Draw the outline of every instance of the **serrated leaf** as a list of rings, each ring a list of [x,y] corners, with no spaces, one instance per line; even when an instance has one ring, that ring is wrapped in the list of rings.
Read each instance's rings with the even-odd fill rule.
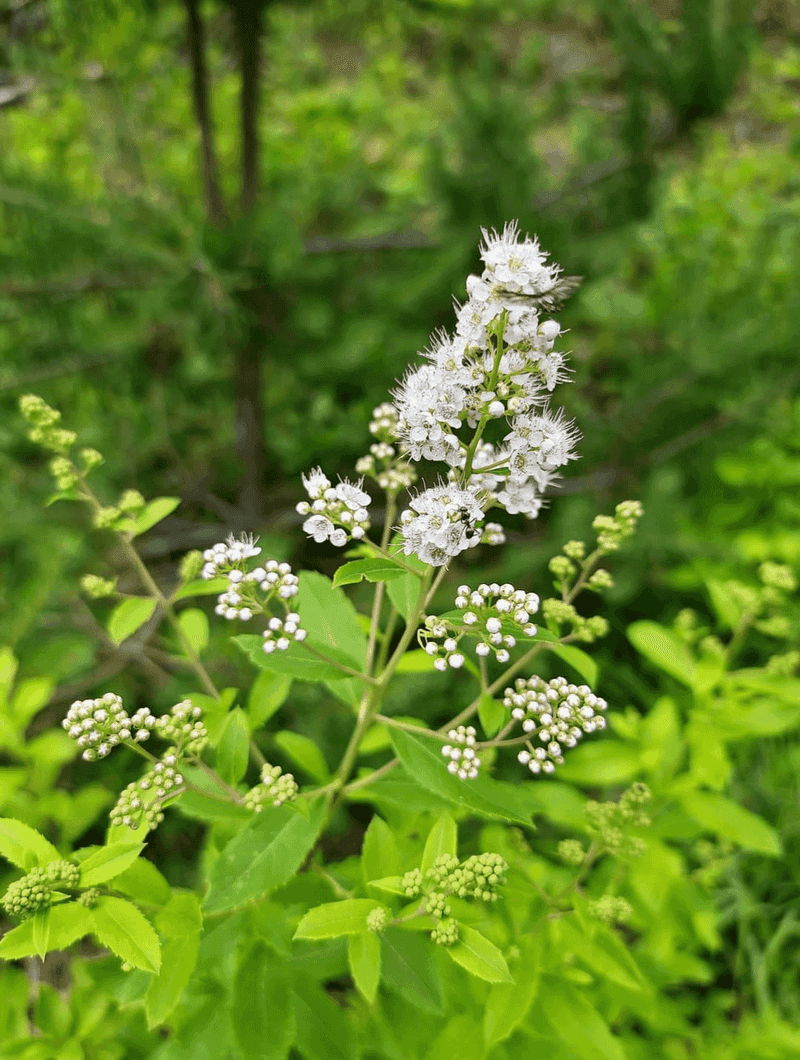
[[[331,649],[352,659],[352,667],[361,673],[366,663],[367,640],[359,625],[355,608],[347,596],[339,589],[334,588],[330,580],[322,574],[312,571],[302,571],[299,576],[299,591],[297,599],[297,611],[300,615],[302,627],[306,629],[308,642],[328,655]]]
[[[382,818],[376,814],[372,818],[365,833],[362,847],[361,864],[364,883],[390,876],[396,876],[401,872],[402,864],[400,853],[393,832]]]
[[[471,974],[492,983],[514,983],[502,953],[496,946],[478,932],[463,924],[459,924],[459,938],[455,945],[444,947],[449,956]]]
[[[171,889],[167,880],[151,862],[145,858],[138,858],[123,872],[114,879],[114,889],[138,901],[152,905],[164,905],[169,901],[171,894]]]
[[[782,853],[780,838],[777,832],[766,821],[718,793],[694,791],[683,795],[680,801],[685,811],[704,828],[732,841],[747,849],[778,858]]]
[[[287,730],[283,730],[274,736],[274,742],[292,761],[296,765],[305,771],[313,779],[321,784],[327,783],[330,778],[330,774],[327,763],[320,749],[312,739],[301,734]]]
[[[434,946],[427,937],[414,932],[405,932],[397,928],[387,927],[381,936],[382,964],[382,980],[386,986],[400,994],[406,1001],[426,1012],[442,1016],[444,1009],[441,979],[433,955]]]
[[[177,617],[178,623],[187,641],[194,652],[200,654],[208,644],[209,636],[209,622],[205,612],[198,608],[189,608],[180,612]]]
[[[100,848],[81,864],[81,887],[93,887],[112,879],[126,870],[138,857],[144,846],[142,843],[118,842]]]
[[[442,855],[455,855],[457,851],[457,827],[452,817],[448,812],[444,812],[438,818],[429,832],[426,842],[420,867],[423,875],[431,868],[438,857]]]
[[[347,1013],[331,999],[319,983],[309,979],[296,979],[292,985],[292,996],[296,1025],[296,1043],[299,1053],[307,1060],[354,1060],[353,1032]]]
[[[367,881],[367,887],[381,892],[398,896],[405,896],[405,891],[402,885],[403,876],[396,874]]]
[[[156,916],[156,924],[164,939],[160,972],[151,981],[145,996],[145,1013],[150,1030],[163,1023],[174,1009],[190,979],[197,961],[202,918],[197,897],[190,891],[175,891],[168,903]]]
[[[586,683],[594,689],[598,679],[598,668],[594,659],[586,653],[573,645],[552,644],[549,650],[575,670]]]
[[[374,1003],[380,979],[381,969],[381,950],[380,939],[375,933],[367,931],[359,934],[353,934],[348,937],[348,963],[355,985],[365,999],[370,1005]]]
[[[153,500],[146,505],[135,519],[132,534],[136,537],[152,527],[172,513],[181,503],[180,498],[162,497]]]
[[[374,899],[346,899],[340,901],[324,904],[311,909],[302,917],[293,937],[297,939],[312,939],[335,938],[367,931],[367,918],[369,913],[383,907]]]
[[[497,983],[491,987],[484,1009],[483,1029],[485,1046],[489,1049],[508,1038],[525,1018],[538,991],[542,965],[542,934],[519,939],[518,946],[522,951],[516,967],[516,983]]]
[[[256,940],[243,953],[238,965],[234,982],[232,1011],[234,1028],[239,1049],[237,1056],[243,1060],[285,1060],[296,1038],[296,1025],[293,1001],[287,982],[276,972],[274,954],[262,940]]]
[[[392,730],[392,741],[399,758],[407,772],[424,787],[460,807],[486,817],[527,825],[531,824],[530,816],[521,811],[512,787],[484,777],[463,781],[449,773],[441,753],[441,745],[438,740],[401,730]]]
[[[313,846],[325,821],[325,799],[317,799],[311,805],[308,820],[288,806],[266,808],[251,821],[223,848],[211,871],[209,892],[203,906],[208,913],[222,912],[262,897],[291,879]]]
[[[292,642],[287,650],[283,651],[276,650],[269,654],[263,651],[263,638],[255,635],[245,634],[230,638],[232,642],[238,646],[257,668],[311,682],[342,681],[349,676],[330,664],[313,656],[297,642]],[[350,660],[346,665],[352,665],[354,660]]]
[[[252,728],[258,728],[264,725],[280,708],[286,700],[291,689],[292,683],[292,677],[285,675],[265,670],[256,677],[248,696],[247,709]]]
[[[161,958],[159,940],[150,923],[133,904],[123,899],[104,896],[99,899],[92,910],[93,926],[92,931],[100,942],[128,964],[149,972],[159,972]]]
[[[123,600],[113,611],[108,622],[107,629],[110,637],[116,645],[120,644],[134,633],[151,618],[156,608],[156,602],[153,598],[136,597]]]
[[[54,950],[64,949],[93,930],[93,920],[89,910],[75,901],[51,906],[49,925],[49,947]],[[34,941],[33,918],[29,918],[17,927],[7,932],[0,941],[0,959],[13,960],[36,954],[37,948]]]
[[[50,862],[61,858],[57,848],[38,832],[21,822],[8,818],[0,818],[0,854],[14,865],[27,871],[29,867],[44,867]],[[34,866],[29,866],[30,854],[35,858]]]
[[[387,582],[404,575],[403,568],[389,560],[382,558],[362,559],[347,563],[338,568],[333,579],[333,586],[338,587],[344,585],[357,583],[364,579],[370,582]]]
[[[228,716],[222,729],[217,749],[216,767],[222,779],[232,786],[238,783],[246,772],[249,759],[249,742],[250,734],[247,716],[241,708],[235,708]]]
[[[31,919],[32,921],[32,939],[36,954],[43,960],[48,951],[50,938],[51,916],[52,908],[44,908],[36,911]]]

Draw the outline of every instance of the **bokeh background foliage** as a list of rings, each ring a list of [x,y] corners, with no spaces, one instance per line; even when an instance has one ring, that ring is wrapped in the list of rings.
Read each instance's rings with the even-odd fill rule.
[[[798,776],[800,772],[797,661],[768,662],[798,646],[798,609],[790,597],[779,628],[763,621],[737,642],[742,603],[764,561],[800,566],[800,18],[790,0],[515,0],[322,0],[291,4],[235,0],[1,0],[0,5],[0,548],[2,552],[0,814],[22,818],[60,844],[98,842],[125,772],[85,768],[57,725],[71,699],[115,688],[133,704],[167,708],[186,688],[159,636],[116,647],[103,631],[104,605],[80,600],[76,586],[81,573],[115,574],[122,561],[75,506],[44,506],[51,490],[42,454],[25,440],[16,401],[32,389],[64,413],[66,423],[107,457],[96,478],[114,497],[125,487],[182,497],[182,507],[144,540],[143,554],[166,585],[183,553],[244,529],[260,532],[275,558],[332,571],[332,555],[302,541],[295,512],[299,473],[316,463],[346,475],[366,448],[368,415],[435,327],[451,325],[450,300],[476,265],[478,229],[516,217],[582,285],[564,311],[576,383],[565,397],[584,434],[580,461],[537,523],[511,522],[507,547],[468,555],[468,580],[499,579],[547,594],[546,560],[568,539],[585,537],[592,517],[625,497],[640,497],[646,514],[633,545],[616,559],[610,637],[596,649],[600,692],[618,715],[613,729],[568,762],[557,781],[529,783],[540,827],[527,854],[501,827],[462,827],[466,843],[500,850],[517,871],[507,904],[525,968],[531,885],[564,871],[553,856],[558,838],[579,827],[584,797],[610,797],[637,776],[652,784],[658,809],[647,855],[624,880],[637,912],[625,939],[656,989],[645,997],[575,967],[627,1058],[780,1059],[798,1054]],[[145,1028],[136,982],[93,953],[53,968],[31,994],[32,967],[2,970],[4,1056],[102,1056],[231,1056],[225,1032],[208,1032],[198,1053],[197,1027],[216,1027],[233,956],[220,957],[211,934],[205,940],[197,983],[162,1034]],[[412,1036],[393,1044],[387,1032],[363,1057],[437,1057],[472,1039],[478,994],[458,1004],[454,1024],[389,990],[385,1011]],[[174,813],[150,839],[149,852],[175,886],[194,886],[225,831]],[[281,724],[314,738],[332,763],[347,739],[347,720],[311,687],[296,684]],[[615,1057],[538,1024],[535,1009],[510,1040],[486,1056]],[[439,723],[458,696],[458,680],[436,675],[402,687],[391,710]],[[342,818],[327,857],[345,881],[370,816],[368,805]],[[225,685],[247,689],[252,676],[212,622],[210,649]],[[765,818],[770,831],[750,834],[739,818],[686,803],[697,786]],[[347,978],[335,952],[317,960],[329,998],[343,1000]],[[379,808],[399,828],[426,833],[431,821],[393,804],[389,792]],[[710,685],[697,675],[720,656],[727,676]],[[570,1006],[551,984],[550,1015]]]

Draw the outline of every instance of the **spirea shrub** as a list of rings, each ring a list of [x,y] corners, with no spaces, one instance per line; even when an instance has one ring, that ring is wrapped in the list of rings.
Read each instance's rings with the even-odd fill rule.
[[[439,331],[368,425],[374,440],[355,468],[359,480],[333,483],[321,467],[304,474],[303,529],[312,540],[347,550],[333,580],[267,556],[254,533],[234,536],[182,561],[178,585],[158,586],[136,550],[135,539],[172,512],[179,502],[126,490],[115,504],[97,497],[88,479],[103,457],[60,426],[60,413],[32,394],[20,401],[30,438],[50,451],[59,497],[87,503],[96,527],[114,533],[141,585],[140,595],[118,595],[115,581],[89,571],[80,583],[90,601],[119,597],[105,625],[117,645],[153,621],[170,624],[190,671],[182,698],[165,714],[128,706],[113,690],[71,704],[62,727],[89,763],[114,754],[142,757],[143,772],[118,795],[104,845],[64,853],[23,822],[0,821],[0,852],[23,873],[8,885],[3,907],[20,922],[0,941],[0,955],[8,959],[62,949],[88,936],[142,974],[125,997],[143,1002],[150,1026],[183,1027],[203,982],[234,965],[230,1055],[287,1057],[293,1045],[305,1057],[317,1057],[305,1019],[341,1030],[342,1015],[318,987],[341,954],[362,1002],[374,1010],[380,984],[437,1011],[441,952],[458,972],[508,990],[534,972],[489,907],[501,907],[509,864],[498,851],[474,849],[459,856],[457,823],[473,817],[533,828],[529,787],[561,767],[579,741],[597,738],[615,707],[595,692],[595,664],[576,644],[589,644],[608,630],[602,616],[581,616],[574,601],[585,588],[598,593],[613,583],[599,563],[632,533],[642,508],[632,501],[595,520],[596,544],[571,540],[551,563],[557,595],[547,598],[546,586],[458,582],[454,591],[439,594],[452,562],[467,549],[504,544],[502,513],[536,519],[562,468],[577,457],[578,430],[552,402],[557,387],[570,379],[558,324],[551,316],[575,285],[516,224],[482,234],[482,274],[468,277],[452,335]],[[310,738],[286,730],[275,734],[276,753],[291,760],[295,773],[264,760],[260,738],[290,694],[293,681],[319,682],[351,727],[348,745],[332,768]],[[567,839],[558,850],[573,875],[540,915],[561,915],[566,898],[598,856],[635,857],[644,845],[627,831],[646,826],[642,784],[617,806],[592,810],[586,827],[592,846]],[[212,828],[196,891],[170,888],[143,854],[148,835],[176,804]],[[376,812],[365,835],[358,871],[326,863],[326,841],[343,806],[367,798],[427,820],[425,842],[392,830]],[[390,712],[390,692],[415,673],[473,688],[469,704],[435,728]],[[205,656],[207,632],[188,600],[215,596],[214,612],[253,667],[252,688],[219,688],[219,666]],[[601,892],[581,914],[582,923],[625,919],[628,902]],[[364,581],[373,586],[370,614],[360,616],[342,587]],[[548,652],[574,676],[540,677],[535,666]],[[385,519],[375,530],[375,493],[384,493]],[[251,1025],[262,1026],[269,1015],[269,1051]],[[362,759],[377,753],[385,759],[371,768]]]

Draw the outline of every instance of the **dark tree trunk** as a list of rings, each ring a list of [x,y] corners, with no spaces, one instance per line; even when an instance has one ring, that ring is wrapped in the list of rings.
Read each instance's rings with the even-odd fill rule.
[[[192,76],[192,95],[194,111],[201,137],[201,168],[203,188],[207,215],[212,224],[220,226],[226,222],[226,211],[219,185],[218,167],[214,142],[213,123],[209,101],[208,80],[205,58],[205,38],[204,27],[199,8],[199,0],[184,0],[187,14],[187,34]]]

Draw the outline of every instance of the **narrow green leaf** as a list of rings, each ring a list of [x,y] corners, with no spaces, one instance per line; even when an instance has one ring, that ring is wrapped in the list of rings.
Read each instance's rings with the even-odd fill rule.
[[[407,625],[410,621],[418,602],[422,585],[422,576],[429,568],[413,554],[408,556],[402,556],[403,562],[414,569],[419,571],[419,575],[405,573],[387,584],[387,596]],[[399,537],[394,537],[392,548],[398,547]]]
[[[159,972],[161,956],[159,940],[151,925],[135,906],[126,900],[104,896],[99,899],[92,911],[93,923],[93,932],[101,943],[127,963],[148,972]]]
[[[151,618],[156,608],[156,601],[150,598],[142,597],[124,599],[113,611],[108,621],[107,630],[113,642],[118,645],[134,633]]]
[[[93,930],[93,919],[89,910],[75,901],[56,905],[50,908],[49,929],[49,947],[54,950],[64,949]],[[29,918],[17,927],[7,932],[0,941],[0,959],[13,960],[37,954],[37,948],[34,938],[34,918]]]
[[[50,862],[61,858],[59,851],[38,832],[19,821],[9,818],[0,818],[0,854],[17,867],[25,870],[36,865],[44,867]],[[29,865],[32,855],[35,860],[33,866]]]
[[[405,892],[402,883],[403,876],[396,874],[367,881],[367,887],[381,892],[398,896],[404,896]]]
[[[380,939],[375,933],[367,931],[357,934],[353,934],[348,937],[348,963],[355,985],[365,999],[370,1005],[374,1003],[380,979],[381,969],[381,952]]]
[[[134,521],[133,536],[136,537],[152,527],[172,513],[181,503],[180,498],[161,497],[153,500],[144,507]]]
[[[318,906],[308,911],[302,918],[293,937],[297,939],[313,939],[334,938],[363,932],[367,930],[367,918],[369,913],[381,907],[380,903],[372,899],[347,899]]]
[[[365,884],[389,876],[398,876],[402,868],[401,856],[392,830],[380,816],[374,814],[366,831],[362,847],[361,866]]]
[[[306,1060],[354,1060],[353,1032],[348,1016],[343,1009],[332,1000],[319,983],[309,979],[297,979],[292,985],[292,999],[295,1015],[297,1049]]]
[[[732,841],[747,849],[778,858],[782,853],[780,838],[774,828],[761,818],[718,793],[695,791],[683,795],[680,801],[685,811],[704,828]]]
[[[203,906],[210,913],[226,911],[263,896],[291,879],[316,841],[325,819],[325,799],[317,799],[311,805],[308,819],[287,805],[276,808],[267,808],[255,817],[223,848],[211,871],[209,892]]]
[[[171,890],[169,883],[153,864],[145,858],[139,858],[114,879],[113,889],[147,905],[164,905],[170,900]]]
[[[539,934],[520,939],[517,947],[522,951],[515,967],[516,983],[496,983],[491,987],[484,1009],[483,1031],[485,1045],[489,1049],[508,1038],[524,1019],[538,991],[542,962],[542,936]]]
[[[346,563],[339,567],[335,573],[333,580],[334,587],[357,583],[364,579],[370,582],[387,582],[404,575],[403,568],[389,560],[382,558],[364,559]]]
[[[50,678],[41,677],[37,678],[30,678],[19,682],[11,702],[11,711],[18,727],[23,730],[33,717],[48,701],[52,693],[54,685]]]
[[[81,864],[81,887],[91,887],[103,883],[117,876],[127,869],[138,857],[144,846],[142,843],[116,842],[100,848]]]
[[[490,695],[484,694],[479,701],[478,712],[479,719],[484,732],[490,738],[494,736],[508,719],[508,712],[503,704]]]
[[[607,1024],[586,998],[585,991],[554,976],[542,976],[532,1015],[535,1020],[551,1027],[557,1040],[580,1060],[626,1060],[625,1054],[620,1043],[613,1035]]]
[[[357,670],[362,671],[366,663],[367,640],[359,624],[354,606],[341,589],[334,588],[330,580],[319,572],[302,571],[299,576],[299,592],[297,598],[297,611],[300,615],[302,625],[307,631],[307,639],[310,644],[329,654],[329,649],[335,649],[353,659]]]
[[[232,643],[236,644],[257,668],[310,682],[341,681],[348,676],[332,665],[312,655],[297,642],[293,642],[286,651],[274,651],[270,654],[263,652],[263,638],[248,633],[230,638]],[[348,665],[354,665],[352,659]]]
[[[381,937],[382,963],[382,980],[386,986],[400,994],[409,1003],[426,1012],[441,1016],[444,1011],[441,979],[433,955],[434,946],[427,937],[414,932],[403,931],[398,928],[387,927]]]
[[[179,613],[177,617],[178,623],[190,647],[199,655],[207,646],[209,638],[209,622],[205,612],[198,608],[187,608]]]
[[[563,945],[575,955],[589,970],[610,981],[632,991],[638,991],[642,989],[641,975],[632,974],[631,969],[620,963],[615,954],[611,953],[601,938],[590,939],[585,933],[567,919],[561,924]]]
[[[51,908],[45,908],[35,912],[32,918],[32,938],[36,954],[43,960],[47,953],[49,947],[51,920]]]
[[[256,940],[243,952],[235,976],[232,1008],[233,1024],[239,1049],[237,1056],[243,1060],[285,1060],[296,1038],[296,1025],[293,999],[286,981],[276,973],[274,952],[261,940]]]
[[[18,665],[12,650],[10,646],[2,646],[0,649],[0,703],[7,701],[10,697],[11,689],[14,683],[14,679],[17,671]]]
[[[220,776],[229,784],[234,785],[240,781],[246,772],[249,759],[249,742],[250,734],[247,716],[241,708],[235,708],[228,716],[222,730],[217,749],[216,765]]]
[[[292,677],[285,675],[265,670],[256,677],[249,693],[247,703],[247,710],[253,730],[261,727],[273,716],[286,700],[291,689],[292,683]]]
[[[216,578],[212,579],[194,579],[174,592],[170,599],[173,603],[184,599],[198,596],[219,595],[229,588],[230,584],[226,578]]]
[[[694,675],[694,661],[688,650],[675,633],[654,622],[645,620],[632,623],[628,628],[626,635],[637,651],[655,665],[691,688]]]
[[[399,674],[408,673],[435,673],[434,660],[428,653],[421,649],[405,652],[401,657],[395,669],[395,673]]]
[[[285,729],[274,736],[274,741],[281,751],[318,783],[325,784],[331,778],[327,763],[321,751],[315,742],[308,737]]]
[[[549,649],[557,656],[573,668],[584,681],[594,689],[598,679],[598,668],[594,659],[585,652],[573,645],[552,644]]]
[[[442,755],[440,742],[429,737],[419,736],[403,730],[392,730],[392,741],[399,758],[408,773],[426,789],[460,807],[485,817],[494,818],[526,825],[531,825],[530,816],[520,809],[518,800],[514,794],[513,787],[482,777],[464,782],[448,772]]]
[[[608,785],[622,783],[634,777],[642,768],[641,755],[639,750],[618,740],[605,739],[601,742],[582,744],[566,753],[564,765],[559,766],[557,775],[561,779],[572,783]]]
[[[439,856],[448,854],[454,856],[457,852],[457,827],[451,815],[446,811],[438,817],[427,838],[421,864],[421,870],[424,876]]]
[[[444,947],[449,956],[471,974],[477,977],[493,983],[514,983],[502,953],[498,948],[478,932],[463,924],[459,924],[459,940],[453,946]]]
[[[202,915],[197,897],[190,891],[180,890],[173,893],[169,903],[156,915],[156,925],[164,939],[160,972],[151,981],[145,996],[145,1012],[149,1029],[162,1024],[174,1009],[190,979],[197,960],[200,932],[202,928]]]

